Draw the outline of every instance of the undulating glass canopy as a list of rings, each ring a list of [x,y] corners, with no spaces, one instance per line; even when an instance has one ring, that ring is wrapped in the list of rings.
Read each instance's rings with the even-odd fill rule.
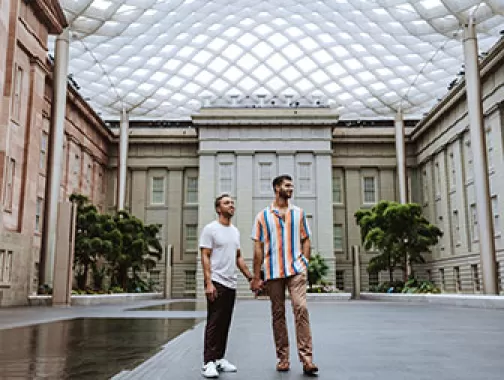
[[[390,118],[401,106],[407,118],[419,118],[447,93],[447,88],[463,75],[463,26],[472,11],[476,20],[480,52],[483,57],[504,32],[504,0],[319,0],[61,0],[71,28],[70,59],[69,71],[81,94],[104,119],[118,119],[123,106],[129,111],[131,119],[187,119],[202,106],[234,105],[253,106],[302,105],[307,103],[334,107],[343,119],[362,118]]]

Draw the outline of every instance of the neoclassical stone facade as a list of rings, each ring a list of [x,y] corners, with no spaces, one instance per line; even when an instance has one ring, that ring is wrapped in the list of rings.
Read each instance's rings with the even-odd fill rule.
[[[167,267],[172,297],[194,297],[202,287],[197,241],[202,226],[214,218],[213,199],[219,193],[229,191],[236,197],[238,210],[234,221],[241,231],[243,252],[248,262],[252,260],[251,228],[254,215],[272,200],[271,179],[278,174],[289,173],[295,178],[296,190],[293,202],[306,209],[312,226],[314,249],[325,257],[330,267],[328,279],[347,292],[353,287],[351,245],[360,245],[360,233],[353,214],[362,207],[370,207],[381,199],[399,200],[393,120],[341,120],[328,108],[205,108],[188,121],[130,121],[126,208],[146,222],[162,224],[160,236],[165,254],[150,276],[163,287]],[[51,108],[52,64],[47,58],[47,35],[59,32],[65,23],[56,2],[43,10],[38,2],[13,1],[0,2],[0,175],[2,202],[0,213],[0,305],[27,304],[27,296],[36,292],[42,254],[49,143],[51,136]],[[463,80],[421,120],[409,120],[405,114],[409,200],[423,204],[426,216],[444,231],[443,239],[428,257],[428,264],[414,268],[419,276],[431,279],[446,292],[481,292],[481,272],[472,168],[472,153]],[[115,212],[117,203],[118,122],[103,122],[73,88],[68,86],[61,201],[74,192],[86,194],[102,211]],[[502,39],[481,62],[484,121],[486,131],[496,254],[501,289],[504,257],[503,228],[502,223],[504,191],[504,43]],[[365,268],[373,252],[362,252],[361,281],[364,289],[387,279],[387,274],[370,276]],[[240,281],[240,296],[251,295],[244,280]]]

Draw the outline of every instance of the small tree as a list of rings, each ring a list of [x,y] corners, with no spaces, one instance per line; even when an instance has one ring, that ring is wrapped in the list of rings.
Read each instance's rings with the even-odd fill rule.
[[[131,269],[133,273],[133,279],[138,279],[137,273],[143,269],[148,270],[155,266],[156,262],[153,258],[160,259],[162,254],[162,248],[157,235],[160,229],[160,225],[146,225],[139,219],[131,215],[126,211],[119,211],[113,218],[116,226],[116,230],[112,231],[117,238],[117,249],[113,250],[107,255],[107,259],[112,269],[112,282],[113,286],[117,285],[127,290],[129,281],[129,270]]]
[[[422,214],[421,206],[415,203],[401,204],[396,202],[382,201],[370,209],[361,209],[355,213],[356,222],[360,226],[362,242],[366,250],[375,249],[381,253],[371,260],[367,270],[371,272],[377,272],[388,269],[392,281],[393,270],[397,267],[403,268],[404,280],[407,281],[407,266],[416,263],[424,263],[423,254],[430,252],[430,247],[438,243],[442,233],[438,227],[430,223]]]
[[[308,280],[309,288],[311,289],[313,285],[318,283],[326,276],[329,269],[324,259],[321,255],[317,253],[318,254],[313,254],[310,258],[308,269]]]
[[[74,256],[74,266],[76,273],[77,283],[78,289],[85,289],[87,284],[90,267],[96,267],[96,262],[100,256],[106,254],[113,249],[113,245],[108,234],[107,230],[111,229],[110,225],[113,221],[109,215],[104,215],[99,213],[94,205],[90,204],[89,200],[85,195],[73,194],[70,197],[70,201],[77,204],[76,230]]]

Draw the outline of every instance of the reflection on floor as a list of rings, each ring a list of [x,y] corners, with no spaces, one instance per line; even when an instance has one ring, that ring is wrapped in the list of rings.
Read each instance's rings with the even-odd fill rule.
[[[187,301],[176,301],[164,304],[138,308],[132,309],[128,309],[128,311],[206,311],[207,306],[205,302]]]
[[[31,326],[0,330],[0,379],[43,379],[69,379],[90,380],[107,379],[124,369],[132,369],[157,352],[166,343],[188,329],[192,328],[199,320],[194,318],[186,319],[165,319],[143,318],[134,319],[112,318],[81,318],[70,320],[39,324]]]

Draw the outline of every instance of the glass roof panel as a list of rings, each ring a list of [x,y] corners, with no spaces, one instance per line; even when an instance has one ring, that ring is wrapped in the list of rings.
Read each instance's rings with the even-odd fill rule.
[[[407,118],[419,118],[447,93],[449,85],[459,74],[463,63],[462,26],[471,12],[475,13],[480,51],[485,54],[504,33],[504,0],[322,0],[316,1],[294,0],[143,0],[61,0],[71,28],[70,72],[82,95],[104,119],[118,119],[123,105],[129,111],[131,119],[187,119],[203,104],[252,104],[256,101],[265,104],[288,104],[301,99],[311,99],[316,94],[324,105],[335,104],[342,118],[390,118],[401,105]],[[264,98],[257,99],[258,91]],[[230,98],[235,93],[240,98]]]

